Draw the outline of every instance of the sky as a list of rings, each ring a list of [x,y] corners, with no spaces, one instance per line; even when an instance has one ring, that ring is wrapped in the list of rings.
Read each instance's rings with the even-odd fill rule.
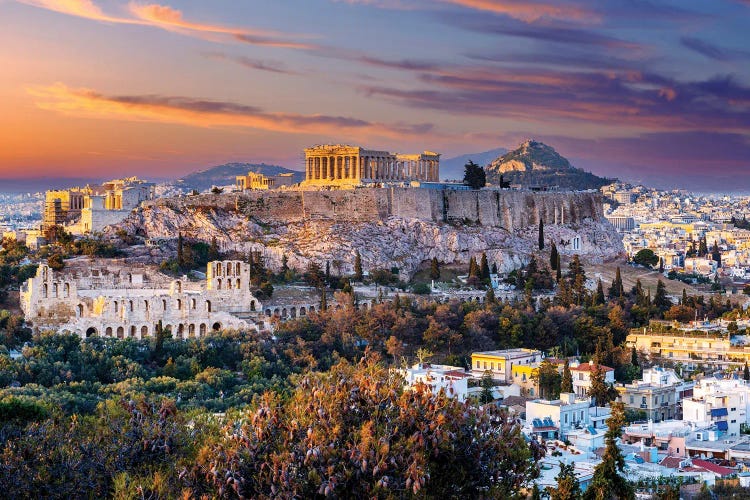
[[[597,174],[657,186],[721,192],[750,190],[750,0],[663,1],[449,0],[175,0],[165,2],[98,0],[0,0],[0,191],[4,179],[101,178],[137,175],[147,178],[177,177],[209,166],[235,161],[279,164],[301,171],[304,147],[325,143],[344,143],[403,153],[431,150],[448,157],[500,147],[513,148],[528,137],[550,144],[577,166]]]

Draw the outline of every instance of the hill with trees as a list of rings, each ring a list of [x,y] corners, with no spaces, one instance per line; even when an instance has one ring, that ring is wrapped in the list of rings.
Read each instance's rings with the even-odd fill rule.
[[[285,173],[293,173],[295,182],[300,182],[304,180],[304,172],[297,171],[275,165],[248,163],[228,163],[192,173],[176,180],[172,184],[177,187],[187,191],[196,190],[200,192],[208,190],[213,186],[218,186],[235,185],[235,176],[244,175],[251,171],[270,176]]]

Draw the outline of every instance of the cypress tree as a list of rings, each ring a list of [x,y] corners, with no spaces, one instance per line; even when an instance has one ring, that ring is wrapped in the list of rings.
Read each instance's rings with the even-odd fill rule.
[[[682,300],[681,304],[684,306],[687,306],[688,304],[688,298],[687,293],[685,288],[683,288],[682,295]]]
[[[182,268],[185,266],[184,251],[184,243],[182,233],[178,233],[177,256],[177,263],[180,268]]]
[[[721,253],[718,246],[718,244],[715,240],[712,250],[712,260],[716,261],[719,268],[720,266],[721,268]]]
[[[662,274],[663,274],[664,270],[664,261],[663,257],[660,257],[659,260],[659,273]]]
[[[284,274],[289,270],[288,263],[288,258],[285,253],[282,256],[282,260],[281,273]]]
[[[539,249],[540,251],[544,249],[544,227],[543,220],[540,216],[539,225],[538,243]]]
[[[254,279],[256,268],[255,270],[254,255],[252,250],[251,250],[248,255],[249,275],[250,279]]]
[[[325,288],[321,286],[320,293],[321,291],[320,310],[322,311],[326,311],[327,309],[327,292]]]
[[[553,242],[551,243],[550,258],[550,268],[555,271],[558,267],[559,256],[557,248],[555,243]]]
[[[569,361],[566,359],[563,372],[561,386],[561,393],[573,393],[573,385],[572,374],[570,370]]]
[[[493,263],[491,270],[492,274],[498,274],[498,270],[497,265],[496,263]]]
[[[596,305],[601,305],[605,303],[605,299],[602,282],[600,278],[597,284],[597,288],[595,296],[594,303]]]
[[[747,361],[746,361],[744,365],[743,374],[743,379],[746,381],[750,381],[750,369],[749,369]]]
[[[330,276],[331,278],[330,271],[330,261],[326,261],[325,274],[325,279],[327,283],[330,283]]]
[[[496,302],[496,297],[493,288],[490,286],[487,291],[485,297],[485,304],[490,305],[494,305]]]
[[[469,277],[478,277],[479,275],[479,271],[477,263],[475,258],[471,256],[469,264]]]
[[[360,253],[357,249],[355,252],[354,271],[354,278],[358,281],[362,281],[363,277],[363,273],[361,257]]]
[[[613,498],[617,498],[621,500],[630,500],[636,498],[631,484],[620,474],[624,471],[625,461],[616,441],[622,434],[622,430],[626,423],[623,403],[611,403],[611,416],[607,420],[608,429],[605,435],[605,451],[601,462],[595,467],[593,477],[589,486],[583,496],[584,500],[595,500]]]
[[[635,347],[631,347],[631,365],[638,367],[639,365],[638,357],[637,352]]]
[[[440,270],[439,263],[436,257],[433,257],[431,261],[430,278],[433,280],[438,280],[440,277]]]
[[[701,238],[698,253],[698,257],[703,257],[707,255],[708,251],[706,237],[705,235]]]
[[[556,283],[560,283],[562,277],[561,262],[561,258],[559,254],[557,255],[556,276]]]
[[[667,310],[671,307],[671,302],[668,298],[666,292],[666,288],[664,284],[660,278],[657,284],[656,292],[653,301],[653,305],[663,312]]]
[[[490,271],[487,258],[486,253],[483,252],[481,257],[481,261],[480,270],[481,275],[480,277],[484,280],[489,280],[490,278]]]

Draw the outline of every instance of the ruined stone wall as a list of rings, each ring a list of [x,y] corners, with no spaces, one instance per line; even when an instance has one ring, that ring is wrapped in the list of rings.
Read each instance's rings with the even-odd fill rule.
[[[328,220],[342,222],[363,222],[382,221],[391,216],[437,222],[460,223],[504,228],[510,231],[538,224],[541,217],[547,225],[577,223],[585,219],[600,220],[603,216],[601,195],[593,192],[539,192],[496,190],[489,189],[476,191],[422,189],[416,188],[359,188],[350,190],[288,191],[258,191],[220,196],[206,195],[170,199],[164,203],[188,207],[205,205],[237,210],[257,220],[270,222],[279,221],[298,222],[304,220]]]

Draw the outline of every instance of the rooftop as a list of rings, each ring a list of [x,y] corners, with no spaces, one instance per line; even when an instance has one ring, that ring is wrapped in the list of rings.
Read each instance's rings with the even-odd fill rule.
[[[541,352],[533,349],[516,348],[516,349],[497,350],[491,351],[476,352],[471,355],[476,356],[486,356],[497,357],[507,359],[512,359],[532,356],[537,355],[541,355]]]

